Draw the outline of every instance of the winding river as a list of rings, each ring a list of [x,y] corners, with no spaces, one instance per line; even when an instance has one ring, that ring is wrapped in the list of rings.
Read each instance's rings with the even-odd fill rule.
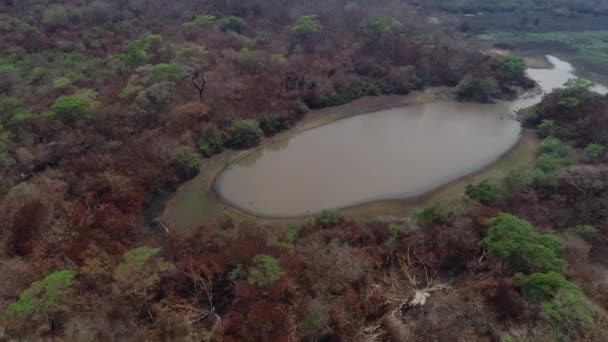
[[[517,143],[521,130],[518,122],[511,118],[514,111],[540,102],[541,94],[513,101],[494,104],[459,103],[454,101],[433,101],[349,117],[299,134],[257,150],[227,168],[217,177],[215,188],[222,200],[248,213],[266,217],[291,217],[312,214],[325,209],[336,209],[382,199],[399,199],[420,195],[480,169],[497,160]],[[552,56],[546,56],[553,68],[528,70],[528,75],[539,84],[543,92],[548,92],[574,77],[574,68],[568,63]],[[606,88],[597,85],[596,91],[607,92]]]

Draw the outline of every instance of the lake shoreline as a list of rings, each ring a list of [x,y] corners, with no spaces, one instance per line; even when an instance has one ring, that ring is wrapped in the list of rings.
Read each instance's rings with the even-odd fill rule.
[[[216,188],[216,181],[225,169],[250,155],[268,146],[293,137],[303,132],[329,124],[339,120],[392,108],[440,100],[454,100],[452,88],[442,87],[413,92],[407,95],[390,95],[375,97],[365,97],[340,106],[310,111],[304,118],[291,128],[272,137],[266,138],[257,146],[248,150],[228,151],[202,161],[199,175],[183,184],[178,189],[167,201],[160,219],[172,229],[182,232],[190,232],[198,225],[225,217],[229,217],[238,220],[246,220],[269,224],[289,222],[303,222],[309,219],[312,215],[289,217],[265,217],[247,212],[227,202],[221,197]],[[535,151],[536,144],[530,136],[522,135],[510,149],[488,165],[472,173],[460,177],[417,196],[400,199],[389,199],[368,201],[338,209],[347,217],[359,220],[366,220],[374,217],[398,215],[402,217],[411,214],[413,209],[426,201],[440,197],[455,191],[461,193],[465,184],[480,177],[486,178],[495,175],[497,166],[505,162],[512,163],[529,162],[530,151]]]
[[[342,119],[392,108],[433,101],[454,99],[451,87],[435,87],[419,91],[415,91],[405,95],[366,96],[343,105],[312,110],[292,127],[273,136],[263,138],[259,145],[246,150],[230,150],[201,161],[201,170],[197,176],[181,185],[169,198],[166,202],[160,218],[163,223],[176,230],[183,231],[191,231],[194,227],[207,221],[212,221],[225,215],[234,216],[240,219],[273,222],[285,220],[285,218],[266,218],[247,213],[223,201],[216,190],[215,185],[217,179],[227,167],[268,146],[293,137],[303,132],[329,124]],[[200,192],[202,196],[196,196],[190,200],[203,204],[197,208],[186,208],[182,211],[177,207],[184,202],[188,202],[188,192],[195,193]],[[174,223],[185,219],[189,223],[185,224]],[[196,213],[201,211],[208,211],[205,213]],[[299,218],[293,218],[289,221],[296,220]]]

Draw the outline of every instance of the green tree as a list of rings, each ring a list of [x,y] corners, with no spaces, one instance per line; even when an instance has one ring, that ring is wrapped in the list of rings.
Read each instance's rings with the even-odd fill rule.
[[[517,56],[506,55],[502,56],[498,56],[496,62],[496,66],[500,73],[505,77],[512,80],[517,80],[521,79],[525,76],[525,72],[527,67],[524,59]]]
[[[598,230],[595,226],[591,225],[577,225],[567,229],[568,233],[579,237],[584,239],[589,240],[593,238],[597,235]]]
[[[263,133],[258,124],[255,120],[246,119],[244,120],[237,120],[232,123],[230,131],[230,135],[229,140],[230,144],[234,147],[241,148],[249,148],[255,146],[259,143]]]
[[[488,205],[494,203],[499,199],[500,195],[500,190],[497,184],[494,183],[487,180],[484,180],[476,184],[468,184],[465,189],[466,196],[481,203],[481,204]]]
[[[579,78],[573,78],[565,82],[563,88],[562,93],[573,96],[582,93],[589,91],[594,85],[594,83],[588,80]]]
[[[174,62],[179,63],[194,69],[198,69],[204,64],[205,58],[208,54],[208,50],[203,46],[190,44],[177,51]]]
[[[565,261],[558,256],[564,250],[564,243],[557,236],[550,234],[540,234],[526,221],[511,214],[502,213],[486,221],[489,227],[487,235],[480,242],[483,247],[502,261],[501,272],[502,278],[511,270],[528,273],[535,272],[546,272],[550,271],[561,272],[565,265]]]
[[[306,40],[311,38],[313,34],[319,32],[322,28],[322,26],[317,15],[306,15],[298,18],[289,28],[289,30],[293,36],[297,39],[302,40]]]
[[[274,113],[269,114],[265,115],[260,119],[259,125],[262,130],[266,136],[271,136],[287,128],[287,122],[285,118]]]
[[[276,281],[280,279],[284,273],[277,259],[272,256],[263,254],[257,255],[252,259],[252,266],[248,270],[248,275],[247,279],[249,283],[262,289],[266,289],[273,285]]]
[[[65,311],[69,308],[66,303],[69,299],[73,291],[73,285],[76,273],[70,270],[63,270],[54,272],[46,276],[43,280],[39,281],[33,282],[30,287],[21,293],[18,300],[8,306],[7,312],[10,316],[17,317],[28,317],[35,320],[40,320],[44,319],[52,322],[54,315],[61,311]]]
[[[175,266],[162,258],[160,249],[147,246],[142,246],[126,252],[123,256],[122,261],[118,264],[113,273],[114,285],[114,291],[134,301],[134,304],[140,307],[143,305],[149,318],[153,319],[152,313],[148,304],[150,300],[154,297],[162,280],[172,274],[175,270]]]
[[[431,223],[441,225],[448,223],[453,217],[455,217],[459,209],[453,203],[449,203],[442,201],[435,201],[426,205],[415,213],[416,222],[419,226],[426,225]]]
[[[198,155],[194,149],[188,146],[179,146],[172,151],[169,156],[169,160],[170,164],[174,167],[179,176],[184,179],[188,179],[193,177],[197,175],[200,169],[200,161]]]
[[[606,147],[600,144],[589,144],[584,150],[586,156],[592,160],[596,160],[595,161],[599,160],[603,157],[605,153]]]
[[[55,100],[49,111],[43,115],[49,119],[55,119],[60,120],[66,123],[71,123],[89,117],[93,111],[92,103],[82,96],[76,95],[65,95],[67,96],[62,96]]]
[[[568,280],[562,275],[556,272],[548,272],[546,273],[534,273],[527,276],[520,273],[515,275],[515,282],[517,286],[521,287],[523,292],[527,298],[537,302],[542,302],[553,299],[559,291],[566,291],[578,294],[582,294],[580,288]]]
[[[574,108],[580,103],[580,99],[584,96],[589,93],[590,89],[593,87],[594,83],[590,81],[584,79],[578,78],[573,78],[575,79],[570,79],[564,84],[563,88],[560,92],[560,99],[559,104],[569,108]]]
[[[238,52],[234,54],[233,58],[235,62],[243,71],[250,72],[255,72],[258,68],[260,64],[259,52],[250,50],[246,47],[242,47]]]
[[[187,72],[184,67],[178,64],[166,64],[158,64],[152,67],[151,74],[151,79],[153,83],[162,82],[176,82],[182,79],[187,76]]]
[[[367,23],[367,30],[369,35],[371,39],[376,40],[381,39],[390,34],[399,31],[401,27],[401,23],[396,19],[392,17],[388,16],[377,16],[369,19]]]
[[[234,16],[229,16],[222,19],[218,21],[218,28],[222,31],[226,32],[231,31],[241,34],[246,28],[246,22],[242,18]]]
[[[543,315],[553,327],[554,331],[558,332],[558,340],[563,340],[563,336],[567,336],[576,337],[577,333],[580,333],[592,328],[595,325],[592,311],[581,294],[573,291],[561,291],[556,294],[552,300],[542,305],[542,311]]]
[[[162,50],[164,41],[161,35],[156,34],[148,33],[140,39],[133,40],[126,43],[120,56],[124,63],[133,68],[144,64],[148,62],[151,54],[157,54]]]
[[[476,78],[471,75],[467,75],[457,84],[456,91],[457,95],[460,100],[466,100],[482,102],[491,102],[501,94],[500,87],[494,78]]]

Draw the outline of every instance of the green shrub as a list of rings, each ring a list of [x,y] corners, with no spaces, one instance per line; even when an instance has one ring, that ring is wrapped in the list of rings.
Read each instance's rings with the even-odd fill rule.
[[[457,97],[461,100],[474,101],[487,103],[492,101],[496,98],[500,96],[501,92],[498,84],[494,78],[486,78],[482,79],[476,78],[470,75],[466,75],[458,84],[456,90]]]
[[[572,164],[574,160],[575,151],[569,146],[565,144],[555,137],[547,137],[540,142],[539,149],[539,154],[537,158],[535,168],[531,174],[534,182],[536,184],[547,189],[554,189],[557,187],[558,183],[557,171]]]
[[[249,72],[253,72],[259,68],[260,64],[259,54],[255,51],[250,51],[247,47],[243,47],[241,50],[234,54],[233,58],[235,62],[239,67],[245,71]]]
[[[418,225],[420,226],[432,223],[437,224],[445,224],[449,222],[457,213],[457,209],[451,204],[444,202],[440,201],[436,201],[426,205],[415,213],[415,219]]]
[[[245,30],[247,25],[243,19],[239,17],[234,16],[230,16],[230,17],[223,18],[218,21],[218,27],[220,30],[225,32],[230,31],[241,33]]]
[[[151,72],[151,81],[155,83],[162,82],[176,82],[184,78],[188,74],[183,66],[176,64],[158,64],[153,66]]]
[[[21,102],[18,98],[10,96],[0,96],[0,120],[1,120],[14,114],[21,106]]]
[[[129,66],[134,67],[145,64],[149,60],[149,56],[145,49],[137,47],[133,47],[124,52],[123,57],[125,63]]]
[[[199,144],[199,148],[203,156],[208,158],[216,154],[220,153],[224,151],[224,140],[218,133],[213,130],[209,129],[202,134],[201,140]]]
[[[543,315],[550,323],[555,331],[561,334],[574,337],[579,333],[583,333],[589,329],[592,329],[595,325],[591,309],[581,294],[570,291],[559,291],[552,300],[542,305],[542,311]],[[558,338],[558,340],[563,340],[563,338]]]
[[[196,15],[194,19],[190,21],[185,23],[182,25],[185,29],[190,30],[194,29],[194,28],[203,26],[211,24],[216,20],[216,17],[211,15]]]
[[[524,294],[530,300],[537,302],[542,302],[553,299],[559,291],[566,291],[581,294],[581,290],[574,284],[566,279],[563,275],[555,272],[548,272],[546,273],[534,273],[527,276],[520,273],[515,275],[515,282],[517,286],[521,287]]]
[[[292,107],[297,117],[301,117],[308,113],[309,109],[309,108],[304,101],[300,100],[298,100],[293,103]]]
[[[164,111],[173,99],[175,90],[175,84],[172,82],[159,82],[153,84],[144,90],[140,92],[136,98],[136,104],[142,109],[150,111],[151,110],[158,112]]]
[[[271,246],[275,249],[281,252],[289,252],[293,251],[294,247],[294,245],[288,242],[284,241],[278,241],[280,242],[276,242]]]
[[[280,279],[284,273],[277,259],[272,256],[261,254],[254,257],[252,261],[253,265],[248,270],[248,275],[247,279],[250,284],[263,289],[266,289],[273,285],[276,281]]]
[[[577,225],[567,229],[567,232],[574,235],[584,239],[591,239],[597,235],[598,230],[595,226],[591,225]]]
[[[12,128],[15,127],[28,120],[32,117],[32,113],[28,111],[24,110],[17,110],[9,120],[8,119],[7,126]]]
[[[562,91],[562,95],[571,96],[577,96],[589,91],[594,85],[594,83],[588,80],[579,78],[570,79],[564,83]]]
[[[544,119],[543,119],[541,123],[538,126],[538,132],[541,137],[547,137],[553,135],[555,130],[556,125],[554,120]]]
[[[242,47],[248,47],[254,44],[254,40],[244,35],[233,31],[229,31],[228,34],[232,37],[236,39]]]
[[[598,144],[589,144],[584,150],[586,156],[592,160],[600,160],[604,155],[606,148],[605,146]]]
[[[539,147],[538,145],[538,150],[539,154],[551,154],[555,155],[559,157],[567,157],[571,155],[572,151],[569,147],[556,137],[547,137],[541,141]]]
[[[0,94],[4,93],[9,94],[13,92],[20,79],[19,73],[19,69],[13,64],[0,64]]]
[[[267,32],[261,32],[257,33],[254,39],[254,40],[256,43],[264,46],[268,44],[271,40],[271,35]]]
[[[554,172],[564,167],[569,165],[569,162],[563,158],[552,154],[541,154],[537,159],[536,163],[536,167],[546,173]]]
[[[266,136],[271,136],[281,131],[286,129],[288,127],[286,119],[283,117],[273,113],[271,113],[264,116],[260,119],[259,126],[262,130]]]
[[[338,213],[334,211],[330,210],[324,210],[315,216],[314,220],[314,224],[319,227],[324,228],[330,228],[335,226],[343,222],[343,217]]]
[[[565,96],[560,99],[559,104],[568,108],[573,108],[577,106],[580,102],[576,97],[570,96]]]
[[[234,282],[236,282],[242,280],[246,278],[246,273],[244,269],[242,264],[238,263],[230,272],[229,275],[229,279]]]
[[[320,336],[328,329],[331,317],[330,314],[330,308],[319,300],[315,300],[309,304],[299,325],[301,329],[304,336],[308,336],[315,337]],[[311,340],[317,340],[316,338]]]
[[[532,181],[532,174],[531,170],[525,167],[520,167],[518,166],[507,169],[501,181],[501,185],[503,188],[506,194],[511,194],[518,191],[523,187],[531,183]]]
[[[66,270],[62,270],[50,274],[40,281],[33,282],[30,287],[21,293],[18,300],[8,306],[7,311],[10,316],[25,317],[29,317],[35,320],[45,320],[56,313],[62,311],[66,311],[68,308],[66,304],[73,290],[73,285],[76,274],[74,271]]]
[[[116,267],[116,272],[121,272],[128,271],[135,268],[140,268],[156,255],[160,254],[161,250],[160,248],[155,248],[147,246],[142,246],[128,251],[124,253],[123,257],[123,261]]]
[[[229,144],[234,147],[239,148],[248,148],[258,145],[263,135],[263,131],[259,127],[258,123],[254,120],[247,119],[245,120],[237,120],[233,122],[230,129]]]
[[[270,60],[273,64],[278,65],[284,66],[288,64],[288,61],[286,57],[282,54],[272,54]]]
[[[188,146],[181,146],[176,148],[170,153],[169,157],[169,161],[176,171],[181,178],[186,179],[192,178],[198,174],[200,167],[200,163],[198,155],[194,149]]]
[[[584,79],[576,78],[574,79],[570,79],[564,84],[563,89],[560,90],[560,99],[559,104],[564,106],[568,108],[573,108],[577,106],[580,102],[581,97],[582,97],[589,93],[590,89],[593,87],[594,83]]]
[[[322,99],[322,106],[326,107],[342,105],[367,95],[372,95],[374,96],[379,95],[380,92],[377,86],[365,81],[357,81],[344,88],[339,88]]]
[[[498,56],[496,60],[496,66],[500,73],[505,77],[512,80],[517,80],[522,79],[525,75],[526,68],[527,68],[525,60],[521,57],[508,55],[504,55],[502,56]]]
[[[164,41],[161,35],[156,34],[148,33],[140,39],[130,41],[126,43],[120,56],[124,63],[131,67],[136,67],[144,64],[148,62],[150,58],[150,54],[159,52],[162,50]]]
[[[470,198],[479,202],[484,205],[488,205],[494,203],[499,199],[501,194],[498,186],[494,183],[487,180],[484,180],[476,184],[468,184],[465,189],[466,196]]]
[[[394,243],[406,230],[406,226],[402,224],[391,223],[388,228],[389,230],[389,235],[386,241],[385,242],[386,245],[390,245]]]
[[[285,241],[292,244],[294,243],[298,240],[302,227],[301,225],[293,224],[287,224],[283,226],[283,233]]]
[[[67,96],[62,96],[55,100],[49,111],[44,116],[49,119],[55,119],[60,120],[66,123],[71,123],[89,117],[93,112],[93,107],[90,101],[88,101],[85,97],[77,95],[65,95]]]
[[[557,189],[558,183],[558,175],[554,172],[546,172],[539,168],[534,168],[530,174],[532,181],[535,185],[539,186],[547,190],[553,191]]]
[[[58,77],[52,81],[52,87],[55,89],[62,89],[67,87],[71,85],[72,83],[71,79],[67,77]]]

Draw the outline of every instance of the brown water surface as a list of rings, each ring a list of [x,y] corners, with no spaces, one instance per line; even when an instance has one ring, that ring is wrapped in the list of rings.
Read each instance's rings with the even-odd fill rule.
[[[344,119],[310,130],[256,151],[227,168],[217,179],[216,190],[223,200],[240,209],[256,215],[268,217],[289,217],[307,215],[326,209],[337,209],[375,200],[413,197],[425,193],[486,166],[499,158],[518,142],[520,131],[519,123],[511,119],[514,110],[535,104],[542,98],[538,96],[495,104],[476,104],[451,101],[436,101],[385,110]],[[529,69],[528,73],[541,87],[544,92],[559,87],[573,75],[574,70],[571,65],[552,56],[547,57],[553,69]],[[596,89],[605,93],[605,87]]]

